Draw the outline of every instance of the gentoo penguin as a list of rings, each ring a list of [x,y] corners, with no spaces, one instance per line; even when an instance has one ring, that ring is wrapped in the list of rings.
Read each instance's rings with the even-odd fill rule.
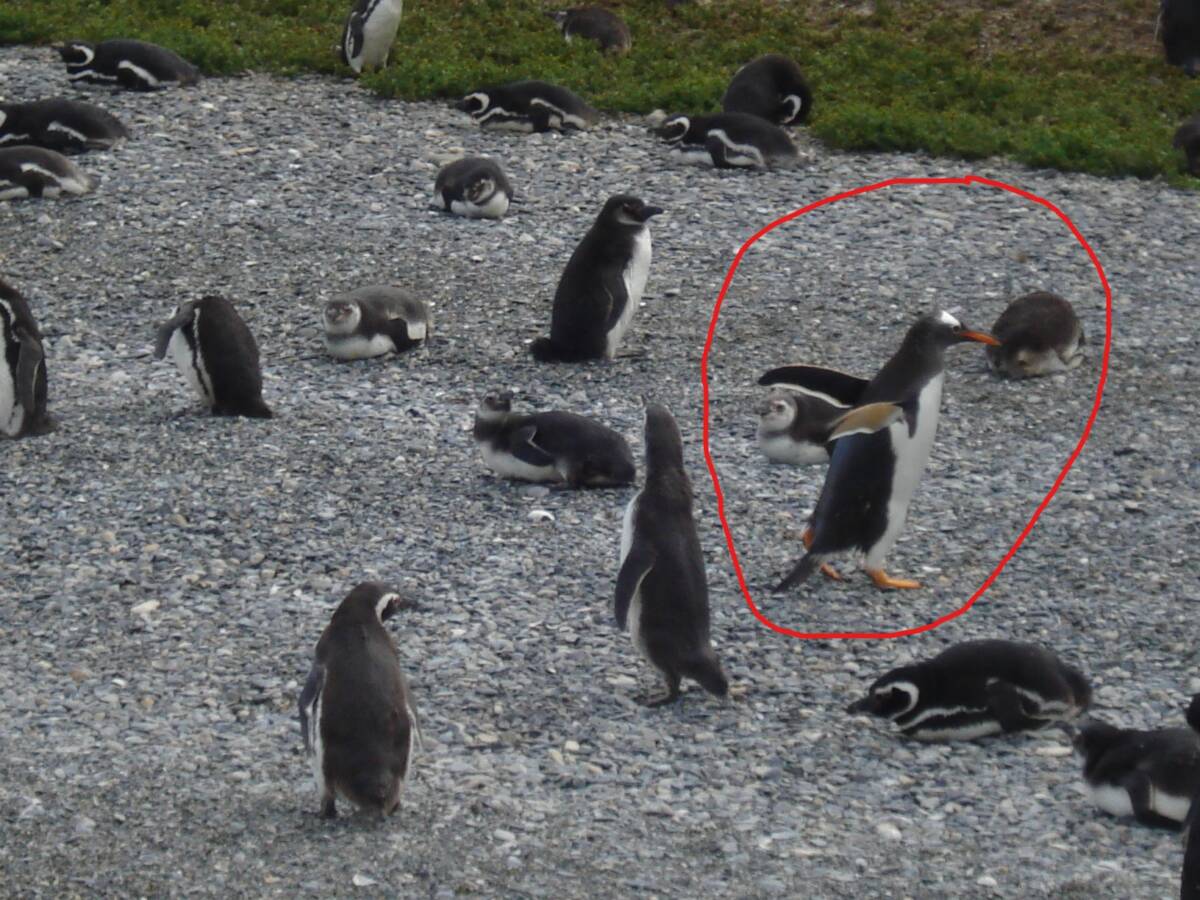
[[[573,129],[586,130],[598,121],[599,113],[567,88],[540,81],[520,81],[498,86],[480,88],[465,96],[455,105],[456,109],[467,113],[483,128],[491,130],[505,130],[526,133]]]
[[[903,408],[887,403],[871,404],[848,411],[819,398],[785,390],[775,390],[759,408],[758,444],[761,450],[773,462],[801,465],[829,462],[835,440],[853,433],[871,433],[900,420],[905,414]]]
[[[559,27],[566,41],[570,42],[576,37],[595,41],[604,52],[626,53],[631,49],[631,33],[626,23],[609,10],[595,6],[588,6],[558,11],[551,11],[546,13]]]
[[[93,104],[60,98],[23,103],[0,103],[0,146],[13,145],[33,145],[60,152],[76,152],[111,149],[130,136],[128,130],[116,117]]]
[[[299,699],[299,716],[305,749],[311,761],[321,803],[320,816],[334,819],[338,794],[359,808],[385,816],[396,812],[412,764],[419,728],[414,705],[399,663],[397,645],[383,623],[397,612],[413,605],[380,583],[360,583],[340,602],[316,647],[315,658]]]
[[[188,301],[177,307],[172,318],[158,328],[155,352],[156,358],[163,359],[168,351],[186,380],[215,415],[269,418],[273,415],[262,399],[262,379],[257,345],[251,332],[230,302],[220,296],[207,296],[197,301]]]
[[[1194,796],[1184,823],[1183,841],[1185,846],[1184,859],[1181,875],[1181,900],[1200,900],[1200,805]],[[1193,696],[1187,711],[1187,722],[1194,732],[1200,734],[1200,694]]]
[[[561,482],[572,488],[625,485],[633,482],[636,472],[632,454],[627,442],[619,433],[595,421],[572,413],[555,411],[523,415],[512,413],[512,393],[485,395],[477,411],[473,431],[485,464],[501,477],[534,482]]]
[[[687,163],[710,164],[718,168],[769,168],[793,164],[798,158],[797,148],[785,131],[773,123],[759,117],[743,113],[721,113],[701,116],[676,115],[668,117],[657,130],[657,135],[670,146],[672,154]]]
[[[825,483],[803,538],[808,552],[774,589],[779,592],[802,582],[831,554],[856,550],[865,554],[864,569],[879,588],[919,588],[919,582],[889,577],[881,565],[903,528],[909,505],[927,461],[936,432],[944,375],[944,350],[966,340],[998,345],[993,335],[969,330],[947,312],[923,316],[909,329],[899,349],[870,382],[833,370],[812,366],[787,366],[768,371],[760,380],[760,385],[783,385],[846,407],[882,402],[895,404],[906,410],[905,418],[873,433],[853,434],[836,441]],[[823,568],[829,577],[839,578],[833,569]]]
[[[1159,24],[1167,61],[1170,65],[1182,67],[1189,77],[1195,77],[1200,71],[1200,0],[1161,0]]]
[[[644,291],[652,256],[651,238],[648,219],[663,212],[662,208],[646,205],[641,199],[620,193],[609,198],[592,226],[573,252],[558,283],[552,310],[550,337],[534,339],[529,350],[538,361],[573,361],[614,358]]]
[[[1084,676],[1049,651],[1036,646],[1003,640],[976,640],[956,644],[931,659],[892,670],[875,681],[865,697],[847,707],[850,714],[864,713],[893,720],[905,736],[924,741],[970,740],[1000,733],[1039,729],[1055,722],[1074,720],[1091,705],[1091,690]]]
[[[799,67],[793,60],[779,54],[766,54],[742,66],[734,75],[722,99],[722,107],[725,112],[750,114],[784,126],[803,124],[808,119],[812,104],[812,95]]]
[[[403,8],[403,0],[356,0],[344,26],[341,48],[342,59],[356,74],[383,68],[386,64],[400,24]]]
[[[508,210],[513,194],[512,186],[497,161],[484,157],[468,157],[448,164],[440,170],[435,180],[434,193],[436,202],[447,211],[469,218],[500,219]]]
[[[1024,296],[1012,302],[995,322],[991,333],[1001,342],[999,346],[987,346],[985,350],[992,368],[999,373],[1015,379],[1052,374],[1075,368],[1081,363],[1085,338],[1078,318],[1068,301],[1052,293],[1039,291]]]
[[[99,182],[98,178],[86,173],[72,161],[55,151],[33,146],[20,145],[0,149],[0,201],[24,198],[57,197],[63,194],[81,195],[92,191]]]
[[[42,338],[27,301],[18,291],[0,279],[0,432],[10,437],[45,434],[53,429],[53,424],[47,413],[47,379]]]
[[[340,360],[355,360],[380,356],[392,352],[402,352],[418,345],[428,337],[431,330],[431,316],[425,303],[402,289],[386,286],[368,286],[335,297],[325,305],[323,315],[326,348],[331,355]]]
[[[1191,175],[1200,179],[1200,112],[1183,123],[1176,131],[1173,140],[1173,148],[1184,150],[1187,160],[1187,171]]]
[[[622,632],[628,627],[634,647],[660,672],[666,683],[667,693],[658,699],[645,701],[648,707],[675,702],[680,696],[681,677],[692,678],[710,693],[722,698],[728,694],[728,682],[710,641],[710,613],[704,559],[693,518],[691,485],[684,468],[682,442],[677,425],[665,407],[651,402],[645,406],[646,483],[625,508],[620,548],[620,565],[615,592],[615,618]]]
[[[1082,726],[1074,739],[1074,748],[1083,759],[1083,778],[1088,795],[1100,809],[1114,816],[1134,816],[1139,823],[1152,826],[1178,828],[1186,817],[1193,797],[1200,789],[1200,737],[1188,728],[1170,728],[1146,731],[1119,728],[1093,719]]]
[[[146,91],[167,87],[171,84],[191,85],[199,82],[199,74],[196,68],[168,49],[138,40],[119,39],[104,41],[95,45],[80,41],[70,41],[59,47],[59,52],[67,67],[69,81],[118,85],[128,89]]]

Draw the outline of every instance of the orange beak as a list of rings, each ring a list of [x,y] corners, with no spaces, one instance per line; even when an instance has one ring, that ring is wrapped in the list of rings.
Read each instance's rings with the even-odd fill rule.
[[[960,333],[960,337],[965,340],[973,341],[992,346],[1001,346],[1002,342],[992,335],[987,333],[975,331],[969,331],[965,330]]]

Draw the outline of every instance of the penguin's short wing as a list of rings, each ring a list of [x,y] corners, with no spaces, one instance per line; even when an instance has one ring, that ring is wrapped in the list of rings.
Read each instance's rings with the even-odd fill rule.
[[[655,556],[653,550],[640,545],[635,541],[619,570],[615,591],[614,610],[618,627],[623,631],[627,629],[627,621],[630,605],[642,582],[654,566]]]
[[[841,407],[856,407],[868,385],[869,381],[835,370],[811,365],[790,365],[770,369],[757,382],[764,386],[779,386],[795,390]]]
[[[187,322],[192,316],[194,304],[189,302],[181,305],[171,319],[159,327],[156,334],[155,357],[160,360],[165,357],[171,337],[175,330]]]
[[[605,332],[610,331],[619,321],[629,298],[623,271],[616,271],[610,268],[600,279],[600,285],[601,293],[608,299],[608,307],[604,310],[605,326]]]
[[[351,60],[362,52],[364,41],[364,22],[362,14],[357,7],[349,15],[345,24],[342,45],[343,60],[347,65],[351,65]]]
[[[314,749],[310,735],[314,723],[309,722],[309,712],[320,693],[323,687],[325,676],[325,667],[320,663],[314,661],[299,699],[299,719],[306,752],[312,753]]]
[[[537,426],[531,424],[518,429],[513,432],[509,441],[508,451],[517,459],[532,466],[543,467],[554,465],[555,458],[535,442],[537,434]]]
[[[893,403],[871,403],[853,409],[834,421],[826,442],[856,434],[870,434],[884,429],[894,423],[905,419],[906,415],[904,408]]]
[[[32,415],[37,408],[37,384],[39,368],[44,365],[44,351],[40,340],[21,329],[15,329],[20,344],[15,390],[17,398],[27,415]]]

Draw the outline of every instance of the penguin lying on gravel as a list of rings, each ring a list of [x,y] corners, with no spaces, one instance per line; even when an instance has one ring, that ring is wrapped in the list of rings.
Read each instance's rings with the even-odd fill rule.
[[[376,357],[392,352],[402,352],[417,346],[428,338],[431,328],[431,316],[425,303],[401,289],[387,286],[368,286],[336,297],[326,303],[322,318],[325,331],[325,344],[330,355],[341,360],[355,360]]]
[[[742,113],[756,116],[771,122],[786,126],[802,124],[808,119],[812,105],[812,94],[799,67],[792,59],[776,54],[765,54],[742,66],[734,75],[722,99],[722,108],[727,113]]]
[[[559,27],[566,41],[570,42],[576,37],[595,41],[604,52],[627,53],[631,47],[631,35],[628,26],[617,16],[609,10],[594,5],[559,11],[551,11],[546,13]]]
[[[81,195],[91,192],[100,181],[97,177],[87,174],[73,162],[58,152],[37,147],[21,145],[0,149],[0,201],[27,198],[53,198],[64,194]]]
[[[929,660],[896,668],[874,681],[866,697],[848,706],[848,713],[864,713],[893,720],[905,736],[925,741],[971,740],[995,734],[1043,728],[1051,723],[1075,719],[1091,705],[1091,689],[1081,672],[1061,662],[1056,655],[1040,647],[1003,640],[977,640],[956,644]]]
[[[23,103],[0,103],[0,146],[33,145],[60,152],[80,152],[88,150],[110,150],[128,137],[128,129],[114,116],[92,104],[60,98]]]
[[[398,661],[396,644],[383,623],[399,611],[414,605],[383,585],[369,582],[358,585],[340,602],[316,647],[315,658],[299,699],[299,717],[305,749],[312,762],[323,818],[335,818],[338,794],[359,808],[385,816],[395,813],[414,758],[414,743],[420,736],[414,705]]]
[[[1173,140],[1173,148],[1184,150],[1187,160],[1187,171],[1191,175],[1200,179],[1200,112],[1183,123],[1175,133]]]
[[[501,219],[507,212],[513,196],[513,188],[499,164],[493,159],[482,157],[468,157],[448,164],[440,170],[435,180],[434,193],[436,202],[448,212],[470,218]]]
[[[355,0],[344,26],[340,50],[342,59],[356,74],[385,67],[401,21],[403,6],[402,0]]]
[[[758,438],[760,449],[773,462],[801,465],[828,462],[836,439],[855,433],[871,433],[901,420],[904,416],[903,409],[892,404],[873,404],[848,411],[818,398],[784,390],[776,390],[771,393],[766,402],[759,407],[760,419]]]
[[[1161,0],[1159,25],[1167,60],[1170,65],[1182,67],[1185,73],[1190,77],[1195,77],[1200,71],[1200,0]]]
[[[599,113],[567,88],[540,81],[520,81],[498,86],[480,88],[465,96],[455,105],[456,109],[468,113],[483,129],[515,131],[521,133],[545,132],[551,130],[586,130],[598,121]]]
[[[0,432],[10,437],[46,434],[53,429],[53,423],[47,413],[47,378],[42,337],[26,299],[14,288],[0,278]]]
[[[189,85],[199,83],[199,74],[196,68],[168,49],[138,40],[118,39],[104,41],[95,45],[80,41],[69,41],[59,48],[59,53],[66,64],[69,81],[117,85],[128,89],[146,91],[164,88],[172,84]]]
[[[728,112],[701,116],[674,115],[667,118],[657,130],[657,135],[670,146],[672,154],[685,162],[702,164],[709,163],[718,168],[770,168],[793,164],[798,158],[797,148],[787,133],[773,123],[759,117],[742,113]]]
[[[1001,344],[984,348],[991,366],[999,373],[1015,379],[1045,375],[1069,370],[1078,367],[1082,360],[1082,350],[1085,340],[1079,320],[1070,303],[1059,296],[1046,292],[1034,292],[1013,301],[995,322],[992,333]]]
[[[572,413],[555,411],[521,415],[512,412],[512,393],[505,392],[484,397],[477,411],[473,433],[486,465],[502,477],[534,482],[561,482],[572,488],[627,485],[637,477],[632,452],[623,436],[598,422]]]

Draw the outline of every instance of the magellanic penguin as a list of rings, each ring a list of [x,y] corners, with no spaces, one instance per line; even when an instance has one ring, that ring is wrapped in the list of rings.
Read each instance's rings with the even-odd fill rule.
[[[341,48],[342,60],[357,74],[385,67],[401,21],[404,0],[356,0],[344,25]]]
[[[774,390],[759,408],[760,420],[757,436],[760,449],[773,462],[802,465],[828,462],[836,440],[851,433],[869,433],[882,429],[904,417],[903,409],[893,404],[871,404],[848,411],[819,398],[785,390]]]
[[[521,133],[545,132],[551,130],[586,130],[598,121],[599,113],[567,88],[540,81],[520,81],[497,86],[481,88],[468,94],[455,104],[455,108],[468,114],[484,129],[513,131]]]
[[[355,360],[376,357],[392,352],[402,352],[417,346],[430,336],[432,322],[429,309],[423,301],[401,289],[387,286],[368,286],[335,297],[326,304],[323,313],[326,348],[331,355],[340,360]]]
[[[66,64],[69,81],[116,85],[133,90],[148,91],[167,87],[173,84],[190,85],[198,83],[200,77],[197,69],[172,51],[156,45],[137,40],[119,39],[104,41],[95,45],[80,41],[70,41],[59,47],[59,53]]]
[[[1024,296],[1012,302],[995,322],[992,333],[1002,344],[985,348],[989,363],[999,373],[1015,379],[1052,374],[1076,368],[1081,363],[1085,338],[1079,319],[1069,301],[1052,293],[1039,291]]]
[[[0,432],[10,437],[46,434],[53,429],[53,423],[47,413],[47,378],[42,337],[26,299],[15,289],[0,278]]]
[[[111,149],[129,137],[128,129],[114,116],[93,104],[60,98],[22,103],[0,103],[0,146],[33,145],[64,153]]]
[[[1116,817],[1132,816],[1141,824],[1159,827],[1178,828],[1186,818],[1193,798],[1200,789],[1200,737],[1189,728],[1170,728],[1146,731],[1119,728],[1093,719],[1082,726],[1074,739],[1074,748],[1083,758],[1083,778],[1088,795],[1101,810]]]
[[[473,436],[479,446],[484,463],[501,477],[534,482],[561,482],[572,488],[587,487],[620,486],[632,483],[636,475],[632,453],[624,437],[610,428],[585,417],[566,412],[554,411],[524,415],[512,413],[512,392],[485,395],[476,413]]]
[[[711,643],[707,580],[704,559],[693,517],[691,484],[684,469],[681,435],[671,414],[662,405],[651,403],[646,406],[645,430],[646,466],[645,484],[625,509],[620,548],[620,563],[615,592],[615,617],[620,630],[628,629],[634,646],[666,681],[667,693],[658,699],[645,701],[647,706],[657,706],[677,701],[683,676],[695,680],[707,691],[721,698],[728,694],[728,682]]]
[[[92,192],[99,182],[99,178],[88,174],[72,161],[58,152],[39,147],[22,145],[0,148],[0,201],[25,198],[53,198],[65,194],[80,195]]]
[[[1074,720],[1091,705],[1091,690],[1084,675],[1049,651],[1036,646],[1003,640],[974,640],[954,645],[931,659],[892,670],[875,681],[864,698],[847,707],[850,714],[864,713],[892,720],[905,736],[924,741],[970,740],[996,734],[1039,729],[1054,723]]]
[[[1187,162],[1187,171],[1191,175],[1200,179],[1200,112],[1180,125],[1173,138],[1173,147],[1184,151]]]
[[[158,329],[155,351],[156,358],[163,359],[169,351],[177,367],[205,405],[216,415],[270,418],[273,414],[262,399],[262,380],[258,348],[252,333],[230,302],[220,296],[207,296],[197,301],[188,301],[177,307],[173,316]]]
[[[687,163],[712,165],[718,168],[773,168],[795,164],[798,158],[797,148],[786,132],[770,121],[744,113],[720,113],[700,116],[675,115],[668,117],[657,129],[657,135],[670,146],[672,154]]]
[[[799,67],[793,60],[779,54],[765,54],[742,66],[734,75],[722,99],[722,107],[725,112],[750,114],[784,126],[803,124],[808,119],[812,105],[812,93]]]
[[[639,198],[622,194],[609,197],[592,226],[573,252],[559,281],[552,308],[550,337],[534,339],[529,349],[536,360],[546,362],[576,361],[614,358],[640,301],[647,281],[652,255],[649,219],[663,212],[661,208],[647,205]]]
[[[944,352],[949,346],[968,341],[999,345],[993,335],[969,330],[947,312],[923,316],[909,329],[898,351],[870,381],[816,366],[786,366],[768,371],[758,382],[764,386],[783,385],[846,407],[889,402],[905,409],[905,418],[873,433],[852,434],[837,441],[824,485],[803,539],[808,552],[774,589],[781,592],[805,580],[820,565],[829,577],[841,577],[823,563],[832,554],[856,550],[864,554],[864,569],[879,588],[919,588],[918,582],[890,577],[881,566],[902,530],[912,498],[930,454],[938,422],[944,374]]]
[[[387,816],[396,811],[412,765],[419,729],[415,708],[399,663],[397,646],[383,623],[398,611],[413,605],[382,584],[369,582],[358,585],[342,600],[316,646],[315,658],[299,699],[300,724],[306,751],[310,758],[320,798],[320,816],[334,818],[338,794],[359,808]]]
[[[1182,68],[1189,77],[1195,77],[1200,71],[1200,0],[1161,0],[1159,26],[1168,64]]]
[[[626,23],[609,10],[595,6],[588,6],[558,11],[551,11],[546,13],[559,27],[566,41],[570,42],[576,37],[597,42],[602,52],[627,53],[631,47],[631,33]]]
[[[435,180],[434,193],[436,202],[448,212],[469,218],[500,219],[506,214],[513,196],[513,187],[496,160],[484,157],[469,157],[449,163],[440,170]]]

